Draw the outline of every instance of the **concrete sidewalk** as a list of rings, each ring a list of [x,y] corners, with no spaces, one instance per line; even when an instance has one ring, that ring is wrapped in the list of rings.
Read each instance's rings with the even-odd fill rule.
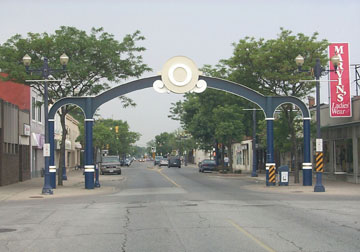
[[[44,177],[34,178],[30,180],[9,185],[0,187],[0,202],[6,201],[27,200],[35,199],[68,197],[77,196],[81,196],[99,194],[105,194],[110,193],[115,191],[115,187],[106,185],[106,181],[122,181],[125,177],[121,175],[106,175],[100,176],[100,183],[101,187],[89,190],[90,189],[85,189],[85,185],[83,171],[79,170],[75,171],[74,170],[67,173],[68,180],[63,181],[63,186],[57,186],[57,188],[53,189],[54,195],[42,195],[42,190],[44,183]]]
[[[264,192],[287,193],[295,193],[316,194],[333,195],[356,196],[360,196],[360,185],[347,182],[343,181],[336,181],[323,177],[322,183],[325,188],[325,192],[314,192],[314,187],[316,183],[316,176],[314,172],[313,177],[313,181],[312,186],[303,186],[302,184],[303,182],[301,174],[300,177],[300,183],[294,184],[294,176],[291,174],[289,177],[289,186],[278,186],[278,179],[275,186],[266,186],[266,178],[264,173],[261,174],[258,174],[258,177],[253,177],[249,174],[245,174],[243,175],[245,179],[255,181],[256,184],[245,186],[246,189],[260,191]]]
[[[314,171],[313,174],[313,182],[312,186],[302,186],[302,173],[300,170],[300,183],[296,184],[294,182],[294,175],[290,172],[289,179],[289,186],[278,186],[278,182],[275,186],[266,186],[266,180],[265,173],[258,174],[258,177],[251,177],[250,173],[241,174],[237,174],[229,173],[224,174],[216,172],[208,173],[204,173],[210,177],[219,177],[233,179],[239,179],[252,181],[256,182],[254,184],[241,187],[250,190],[265,192],[278,193],[297,193],[314,194],[335,195],[360,196],[360,184],[356,184],[343,181],[336,181],[327,178],[323,175],[322,183],[325,188],[325,192],[318,193],[318,192],[314,193],[314,187],[316,183],[316,176]],[[189,164],[187,167],[189,168],[198,169],[197,165]]]

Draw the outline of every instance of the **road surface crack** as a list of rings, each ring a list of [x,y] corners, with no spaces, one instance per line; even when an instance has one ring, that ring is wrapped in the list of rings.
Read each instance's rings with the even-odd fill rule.
[[[282,236],[281,236],[279,232],[276,232],[277,236],[281,238],[283,240],[291,244],[296,247],[299,251],[303,251],[303,248],[299,246],[294,242],[289,240]]]
[[[126,248],[128,236],[130,221],[130,216],[129,218],[130,212],[130,211],[127,207],[126,212],[125,219],[125,223],[123,227],[124,229],[124,239],[121,245],[121,250],[122,252],[126,252]]]
[[[208,221],[208,219],[202,216],[201,216],[200,212],[198,215],[200,219],[198,224],[200,228],[202,226],[204,222]],[[208,228],[210,228],[210,222],[208,225]]]

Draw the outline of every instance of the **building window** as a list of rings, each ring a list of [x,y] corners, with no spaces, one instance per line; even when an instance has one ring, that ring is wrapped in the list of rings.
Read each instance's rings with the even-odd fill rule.
[[[32,120],[35,120],[36,108],[36,102],[35,97],[32,97]]]
[[[345,139],[343,140],[336,140],[335,143],[335,172],[340,172],[353,173],[353,164],[352,143],[352,139]]]
[[[42,122],[41,112],[42,110],[41,111],[42,106],[40,104],[37,106],[38,116],[38,121],[41,122]]]

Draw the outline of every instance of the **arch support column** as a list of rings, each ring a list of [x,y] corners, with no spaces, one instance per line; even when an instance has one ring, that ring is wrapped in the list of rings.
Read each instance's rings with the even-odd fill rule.
[[[85,119],[85,165],[84,169],[85,173],[85,189],[94,189],[94,171],[95,173],[93,158],[93,125],[94,119]]]
[[[303,120],[303,124],[304,152],[304,161],[302,165],[303,173],[303,186],[312,186],[312,165],[311,161],[310,144],[310,119],[312,118],[304,118]]]
[[[275,178],[276,166],[274,160],[274,147],[273,130],[273,126],[274,118],[266,118],[267,126],[267,149],[266,168],[266,185],[269,186],[275,186]]]

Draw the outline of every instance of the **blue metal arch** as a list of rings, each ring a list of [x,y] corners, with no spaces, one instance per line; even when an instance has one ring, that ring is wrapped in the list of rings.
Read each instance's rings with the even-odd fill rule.
[[[208,87],[237,95],[242,97],[258,105],[264,112],[267,123],[268,154],[266,167],[272,167],[273,172],[274,162],[273,133],[273,127],[274,113],[277,107],[285,103],[292,103],[298,106],[302,112],[304,123],[304,158],[303,169],[304,185],[311,185],[312,181],[312,172],[310,162],[310,112],[306,106],[300,99],[293,97],[265,96],[245,86],[236,83],[221,79],[203,76],[199,77],[206,81]],[[49,112],[49,119],[54,119],[56,111],[61,107],[67,104],[74,104],[80,107],[85,113],[86,134],[85,177],[85,189],[94,189],[94,183],[93,179],[94,169],[92,153],[92,137],[93,115],[98,107],[107,102],[117,97],[134,91],[152,87],[154,82],[162,78],[159,76],[152,76],[154,77],[145,78],[129,82],[125,84],[117,86],[93,97],[70,97],[61,99],[53,104]],[[267,168],[266,179],[268,185],[275,185],[269,182],[269,172]],[[51,153],[51,160],[55,159],[53,150]]]
[[[306,105],[299,99],[295,97],[289,96],[265,96],[245,86],[229,81],[221,79],[209,77],[201,76],[201,79],[204,79],[207,83],[208,87],[219,90],[225,91],[242,97],[256,104],[263,109],[266,118],[273,118],[276,108],[280,105],[286,103],[292,103],[298,106],[302,112],[303,118],[310,118],[310,113]]]
[[[154,81],[162,79],[160,76],[155,76],[136,80],[114,87],[96,96],[90,97],[71,97],[63,98],[54,103],[49,112],[49,119],[54,119],[56,111],[61,107],[68,104],[74,104],[79,106],[84,112],[86,119],[91,119],[98,107],[107,102],[115,98],[137,90],[139,90],[152,87]]]
[[[220,90],[240,96],[258,105],[264,112],[266,118],[272,118],[277,107],[282,104],[287,103],[292,103],[298,106],[302,112],[303,118],[310,118],[310,112],[304,103],[299,98],[288,96],[280,97],[282,96],[265,96],[245,86],[229,81],[217,78],[202,76],[199,77],[206,81],[209,88]],[[49,112],[49,119],[54,119],[56,111],[61,107],[67,104],[74,104],[82,108],[87,119],[91,119],[97,108],[103,104],[115,98],[134,91],[152,87],[154,81],[161,80],[161,76],[154,76],[152,77],[136,80],[117,86],[93,97],[69,97],[58,100],[51,108]]]

